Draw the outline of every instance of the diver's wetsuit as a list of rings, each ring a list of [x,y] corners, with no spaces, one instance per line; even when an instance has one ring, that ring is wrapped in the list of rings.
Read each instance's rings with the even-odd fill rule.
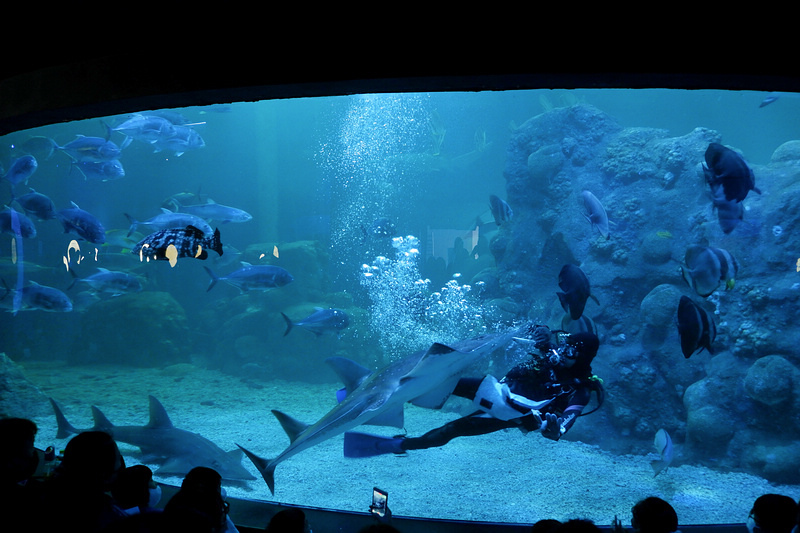
[[[591,370],[588,364],[577,364],[570,368],[555,367],[537,360],[532,359],[513,367],[501,381],[508,385],[511,392],[533,400],[553,400],[541,410],[542,419],[547,412],[558,416],[561,427],[554,431],[542,432],[544,436],[556,440],[570,428],[590,400],[592,390],[597,388],[590,385]],[[400,446],[404,450],[425,449],[444,445],[455,437],[481,435],[509,428],[518,428],[525,432],[537,430],[542,425],[540,418],[533,415],[529,409],[513,406],[525,415],[507,420],[495,418],[482,411],[454,420],[419,437],[404,437]],[[474,400],[483,378],[461,378],[454,391],[454,395]],[[537,347],[543,351],[549,351],[553,346],[547,345]],[[595,356],[592,352],[589,361]]]

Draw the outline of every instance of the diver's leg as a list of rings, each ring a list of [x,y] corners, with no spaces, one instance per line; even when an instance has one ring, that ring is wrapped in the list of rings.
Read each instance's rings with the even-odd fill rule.
[[[462,397],[470,400],[474,399],[481,384],[484,378],[466,377],[459,378],[459,380],[452,394],[455,396]]]
[[[491,418],[471,415],[454,420],[419,437],[403,437],[400,447],[405,450],[425,449],[444,445],[454,438],[462,436],[472,436],[485,434],[512,427],[518,427],[518,423],[512,420],[508,421]]]

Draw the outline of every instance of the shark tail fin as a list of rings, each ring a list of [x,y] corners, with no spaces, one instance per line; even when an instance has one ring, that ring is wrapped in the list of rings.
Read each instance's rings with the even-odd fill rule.
[[[308,425],[278,410],[272,410],[273,415],[276,417],[292,443],[297,439],[298,435],[308,428]]]
[[[79,433],[80,431],[71,425],[67,420],[57,403],[50,397],[50,402],[53,408],[57,422],[57,433],[56,438],[61,439],[68,437],[70,435]]]
[[[285,331],[284,336],[287,336],[290,332],[294,326],[294,324],[288,316],[282,312],[281,313],[281,314],[286,322],[287,323],[287,327]]]
[[[274,472],[277,465],[274,461],[268,460],[259,456],[237,444],[238,448],[247,456],[262,475],[272,495],[274,495]]]

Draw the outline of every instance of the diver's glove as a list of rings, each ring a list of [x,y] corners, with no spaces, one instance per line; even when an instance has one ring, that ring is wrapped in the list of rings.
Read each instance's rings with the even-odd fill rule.
[[[536,348],[543,351],[546,351],[550,349],[552,345],[552,335],[550,329],[546,326],[536,326],[533,330],[532,335],[532,339]]]
[[[562,427],[563,419],[558,417],[552,413],[545,413],[545,419],[541,427],[541,432],[544,437],[555,441],[559,440],[561,436],[565,433],[565,429]]]

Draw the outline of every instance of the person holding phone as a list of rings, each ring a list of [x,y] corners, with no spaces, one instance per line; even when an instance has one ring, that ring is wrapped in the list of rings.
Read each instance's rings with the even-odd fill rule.
[[[453,394],[472,400],[477,409],[474,413],[452,421],[419,437],[386,437],[354,432],[345,433],[345,457],[366,457],[390,453],[401,454],[407,451],[442,446],[456,437],[480,435],[516,427],[524,432],[539,431],[546,438],[557,441],[570,429],[579,416],[596,411],[602,404],[605,395],[601,380],[592,374],[591,364],[599,349],[599,339],[595,334],[587,332],[571,334],[560,331],[553,332],[547,326],[531,325],[526,329],[523,337],[515,339],[524,346],[530,358],[511,369],[500,381],[491,375],[480,378],[467,377],[460,379]],[[590,412],[582,413],[595,391],[599,405]]]

